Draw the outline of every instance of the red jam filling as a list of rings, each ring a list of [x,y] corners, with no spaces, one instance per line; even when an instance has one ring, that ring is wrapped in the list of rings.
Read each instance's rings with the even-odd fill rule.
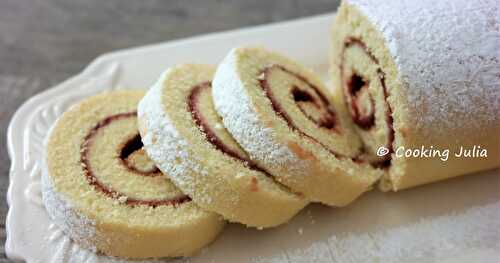
[[[379,65],[377,58],[371,53],[363,42],[356,38],[347,38],[344,43],[344,46],[341,57],[341,75],[344,93],[353,122],[359,127],[364,130],[370,130],[375,124],[375,107],[373,97],[368,93],[369,83],[361,76],[355,73],[348,77],[344,76],[344,55],[346,50],[351,47],[356,46],[360,48],[375,64]],[[386,167],[390,166],[391,160],[391,154],[393,151],[394,133],[392,113],[392,109],[387,101],[388,93],[385,81],[385,74],[379,67],[377,70],[378,80],[383,88],[384,101],[388,109],[385,122],[388,130],[388,142],[386,146],[389,150],[389,154],[384,155],[388,158],[376,163],[371,164],[378,167]],[[370,106],[362,108],[358,101],[362,92],[366,92],[369,97]]]
[[[113,122],[116,121],[128,118],[136,118],[137,114],[136,112],[130,112],[126,113],[122,113],[110,116],[101,121],[88,132],[81,146],[81,151],[80,161],[82,165],[85,177],[90,185],[107,196],[119,200],[123,198],[125,204],[132,206],[145,205],[155,207],[165,205],[172,205],[176,206],[186,202],[191,201],[190,197],[186,195],[181,195],[173,198],[163,199],[158,199],[146,200],[128,197],[124,194],[107,186],[101,182],[92,167],[89,160],[89,154],[95,137],[98,132]],[[126,160],[132,153],[142,148],[142,143],[138,134],[122,146],[119,157],[127,169],[136,174],[143,176],[157,176],[161,174],[157,168],[150,171],[141,171],[129,164]]]

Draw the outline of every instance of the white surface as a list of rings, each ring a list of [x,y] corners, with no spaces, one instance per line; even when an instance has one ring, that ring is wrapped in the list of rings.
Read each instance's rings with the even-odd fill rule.
[[[308,207],[287,225],[274,229],[262,231],[247,229],[239,225],[230,225],[216,242],[196,257],[188,260],[192,262],[371,262],[497,262],[500,255],[500,169],[396,193],[385,194],[375,191],[368,193],[346,208],[336,209],[315,205]],[[40,164],[44,138],[50,126],[63,111],[80,99],[106,89],[137,87],[147,87],[155,81],[160,73],[169,66],[183,62],[217,63],[231,47],[242,45],[259,44],[289,55],[313,68],[326,76],[328,57],[328,36],[332,15],[327,15],[279,24],[217,34],[117,52],[100,57],[80,74],[29,100],[17,111],[9,127],[8,136],[9,151],[12,161],[8,199],[10,207],[6,222],[7,233],[6,252],[9,257],[18,261],[37,262],[118,262],[113,259],[98,256],[81,249],[66,238],[57,227],[50,223],[41,202],[40,183],[41,168]]]

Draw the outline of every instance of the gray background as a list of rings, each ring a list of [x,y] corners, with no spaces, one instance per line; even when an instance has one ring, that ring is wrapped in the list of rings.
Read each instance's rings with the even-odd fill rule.
[[[17,108],[28,98],[78,73],[93,59],[100,54],[114,50],[186,37],[206,33],[291,19],[334,11],[338,5],[338,0],[260,0],[220,1],[214,0],[192,1],[188,0],[180,1],[142,0],[138,1],[110,0],[0,0],[0,164],[0,186],[1,199],[0,206],[1,239],[0,262],[11,262],[5,258],[4,248],[5,236],[5,219],[7,208],[5,196],[8,185],[8,173],[10,164],[6,147],[6,132],[9,120]]]

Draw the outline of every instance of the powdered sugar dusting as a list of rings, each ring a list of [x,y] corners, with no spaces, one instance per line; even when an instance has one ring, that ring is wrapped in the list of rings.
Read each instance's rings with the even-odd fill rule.
[[[77,211],[69,201],[68,201],[56,191],[45,168],[42,174],[41,182],[43,201],[47,211],[52,220],[58,226],[68,235],[73,239],[78,241],[81,246],[95,252],[96,250],[94,243],[97,238],[98,238],[94,220],[93,221]]]
[[[52,235],[48,239],[48,243],[49,247],[47,249],[51,250],[52,254],[51,263],[69,263],[67,262],[96,263],[104,262],[107,263],[155,263],[166,262],[158,259],[132,260],[108,256],[96,254],[95,252],[85,249],[75,243],[54,224],[49,225]],[[179,260],[168,262],[187,262],[180,258]]]
[[[429,0],[388,0],[384,1],[348,0],[349,3],[358,7],[382,33],[399,70],[401,79],[407,87],[411,114],[422,127],[441,127],[445,129],[433,129],[434,132],[447,132],[464,125],[471,126],[468,130],[476,132],[479,127],[497,125],[500,120],[500,43],[500,3],[496,0],[480,0],[476,1],[460,0],[443,0],[439,1]],[[461,121],[457,122],[455,117],[460,117]]]
[[[285,251],[281,254],[270,257],[256,257],[254,262],[334,262],[434,262],[452,258],[457,259],[462,256],[472,256],[479,251],[483,255],[500,249],[500,201],[490,204],[471,208],[459,214],[450,214],[429,219],[423,219],[419,222],[387,230],[370,233],[352,234],[345,236],[332,236],[325,240],[316,242],[307,247],[303,248]]]
[[[41,186],[44,205],[53,223],[49,224],[50,235],[46,236],[47,244],[47,249],[52,250],[52,255],[51,262],[56,263],[76,262],[95,263],[103,262],[110,263],[159,263],[164,261],[156,259],[132,260],[98,254],[95,245],[95,241],[103,238],[96,229],[96,225],[94,221],[77,211],[73,204],[56,191],[51,180],[45,165],[44,166],[41,181]],[[171,262],[186,262],[182,258]]]
[[[200,174],[207,173],[202,166],[193,161],[193,158],[187,150],[189,146],[187,141],[183,138],[172,124],[163,107],[162,99],[162,90],[164,81],[170,71],[167,70],[151,88],[140,102],[138,106],[138,115],[139,121],[145,125],[147,132],[142,135],[142,141],[148,155],[162,171],[164,171],[172,181],[188,195],[194,197],[195,192],[193,178],[187,174],[191,171]],[[195,197],[202,198],[199,202],[207,204],[211,203],[212,201],[209,195],[203,194],[198,191]]]
[[[306,204],[306,200],[295,195],[275,183],[263,173],[248,164],[244,164],[246,157],[233,156],[207,139],[206,135],[199,129],[188,104],[192,102],[190,95],[202,83],[209,81],[214,70],[210,66],[187,64],[175,67],[167,71],[150,90],[139,105],[140,130],[146,151],[150,157],[167,176],[198,205],[202,208],[220,214],[229,221],[238,222],[250,227],[272,227],[286,222]],[[230,145],[222,141],[223,146]],[[173,105],[174,101],[182,103]]]
[[[226,128],[251,157],[251,159],[259,160],[270,166],[281,166],[285,165],[290,166],[289,170],[303,171],[305,166],[304,162],[300,161],[290,149],[276,142],[276,135],[271,128],[267,128],[264,124],[260,122],[256,112],[251,103],[243,84],[236,71],[237,68],[236,63],[237,58],[236,49],[233,49],[218,67],[213,82],[212,94],[216,110],[223,120],[223,123]]]

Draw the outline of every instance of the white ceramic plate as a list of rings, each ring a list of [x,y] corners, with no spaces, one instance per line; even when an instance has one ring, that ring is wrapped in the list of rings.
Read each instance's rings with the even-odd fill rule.
[[[233,224],[229,225],[219,239],[197,256],[186,260],[193,262],[436,262],[496,262],[500,256],[500,169],[476,175],[468,176],[396,193],[370,192],[348,207],[340,209],[311,205],[285,226],[270,230],[260,231]],[[50,221],[41,203],[40,184],[40,163],[44,139],[49,128],[63,111],[80,99],[107,89],[136,88],[148,88],[166,67],[185,62],[209,63],[217,64],[231,47],[243,45],[261,45],[289,55],[327,77],[329,30],[333,14],[319,16],[276,24],[215,34],[116,52],[99,57],[80,74],[28,100],[14,115],[8,130],[8,146],[12,162],[8,200],[10,207],[6,224],[7,233],[6,252],[10,259],[29,262],[121,262],[120,260],[99,256],[81,249],[67,238]]]

